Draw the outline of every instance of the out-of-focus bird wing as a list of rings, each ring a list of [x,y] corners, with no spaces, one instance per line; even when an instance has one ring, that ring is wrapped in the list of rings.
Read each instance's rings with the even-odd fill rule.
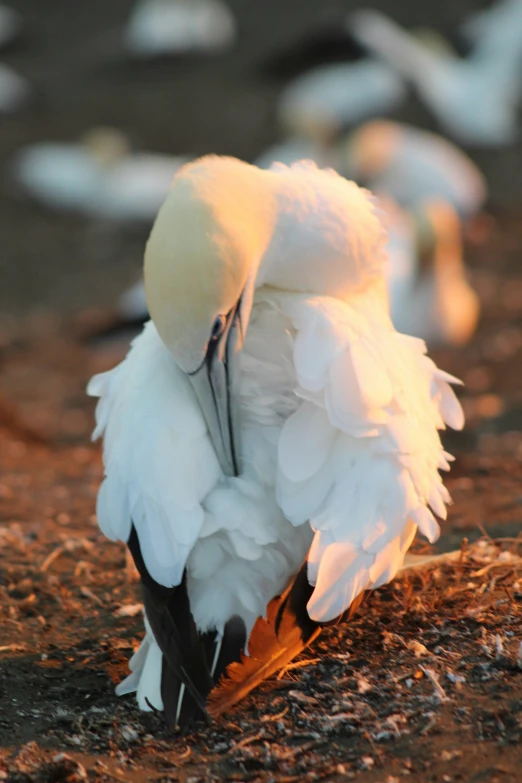
[[[390,121],[378,120],[363,125],[350,135],[346,148],[345,174],[368,187],[375,193],[386,193],[405,207],[416,209],[427,199],[439,198],[450,202],[462,217],[469,217],[481,208],[487,197],[487,186],[484,176],[474,162],[460,149],[452,143],[439,135],[407,125]]]
[[[377,60],[366,59],[361,61],[323,65],[302,74],[285,88],[279,100],[278,109],[280,124],[290,132],[304,137],[328,141],[343,129],[370,117],[388,114],[403,100],[406,90],[399,76]]]
[[[160,0],[140,0],[133,9],[125,31],[125,43],[129,52],[136,57],[153,57],[191,52],[209,52],[225,50],[234,42],[236,31],[236,23],[231,11],[227,5],[219,0],[175,0],[171,3]]]
[[[304,400],[299,409],[286,420],[279,443],[278,501],[287,518],[296,526],[308,520],[316,534],[308,558],[308,578],[316,588],[306,607],[313,621],[327,622],[341,615],[362,591],[382,585],[394,577],[418,528],[431,541],[436,539],[440,530],[431,510],[443,518],[450,499],[437,469],[449,467],[437,431],[447,424],[457,429],[464,425],[461,407],[448,383],[456,380],[436,368],[425,354],[424,342],[395,332],[377,294],[372,288],[347,303],[326,297],[279,296],[280,306],[288,312],[296,330],[294,357],[298,385],[295,393]]]

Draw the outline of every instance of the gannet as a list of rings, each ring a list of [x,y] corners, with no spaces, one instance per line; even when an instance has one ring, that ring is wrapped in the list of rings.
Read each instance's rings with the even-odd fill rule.
[[[15,156],[11,164],[13,175],[20,186],[30,195],[53,209],[73,211],[92,216],[124,221],[131,220],[142,220],[151,224],[168,192],[175,172],[188,160],[187,156],[174,156],[149,152],[132,153],[126,136],[116,129],[108,127],[97,127],[86,132],[79,143],[39,143],[20,150]]]
[[[98,398],[94,439],[103,435],[105,475],[97,500],[98,523],[107,537],[127,542],[141,576],[145,611],[145,638],[130,663],[131,675],[117,687],[119,695],[135,691],[142,710],[163,710],[169,723],[185,726],[207,712],[217,715],[290,660],[317,635],[321,625],[343,615],[365,591],[390,581],[400,567],[417,530],[434,542],[440,531],[434,515],[444,518],[450,497],[438,473],[453,459],[442,448],[438,433],[446,424],[461,429],[464,415],[450,384],[458,381],[437,368],[427,356],[423,341],[396,333],[390,319],[384,279],[386,237],[375,198],[352,182],[308,162],[262,170],[236,159],[208,156],[181,168],[154,224],[145,252],[145,286],[151,318],[120,365],[91,379],[87,393]],[[212,687],[228,666],[227,677],[216,690]]]
[[[412,83],[447,133],[468,144],[498,146],[515,141],[518,130],[518,107],[522,91],[520,72],[522,65],[522,41],[518,36],[518,46],[490,47],[488,43],[477,47],[464,59],[454,54],[437,51],[418,40],[382,13],[369,9],[362,9],[350,15],[350,27],[353,35],[372,55],[379,57]]]
[[[206,53],[219,52],[231,46],[236,38],[236,23],[231,11],[227,5],[219,0],[139,0],[131,14],[124,33],[125,45],[131,55],[142,58],[181,54],[192,52]]]
[[[365,59],[361,61],[322,65],[299,76],[284,89],[278,101],[278,116],[281,126],[288,132],[318,142],[331,142],[345,129],[369,118],[391,111],[398,106],[405,97],[406,89],[402,79],[387,66],[376,60]]]
[[[388,233],[386,277],[392,322],[398,331],[423,339],[431,347],[465,345],[473,336],[479,319],[480,305],[478,296],[468,281],[464,261],[461,223],[458,215],[450,203],[435,199],[427,200],[411,212],[404,211],[389,197],[379,194],[379,202],[385,213],[384,223]]]
[[[387,120],[376,120],[365,124],[351,133],[346,140],[344,154],[339,156],[342,173],[373,191],[383,192],[408,209],[416,210],[429,200],[442,200],[452,205],[462,218],[472,217],[481,209],[487,197],[487,185],[484,177],[474,162],[459,148],[439,135],[411,126]]]

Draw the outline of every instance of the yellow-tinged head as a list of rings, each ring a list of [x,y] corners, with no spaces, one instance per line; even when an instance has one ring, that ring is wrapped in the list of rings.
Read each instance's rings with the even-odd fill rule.
[[[216,455],[225,474],[238,475],[240,471],[240,454],[238,408],[235,402],[235,389],[237,381],[236,356],[241,347],[251,309],[256,277],[261,259],[271,237],[276,216],[275,202],[271,195],[269,184],[270,174],[235,159],[210,156],[183,167],[175,178],[172,189],[160,211],[150,235],[145,254],[145,285],[149,311],[160,336],[179,366],[187,375],[200,405]]]
[[[253,286],[260,259],[269,240],[273,222],[273,209],[265,182],[266,172],[235,159],[210,156],[187,165],[177,174],[170,192],[158,215],[147,244],[145,255],[145,284],[149,311],[161,337],[182,369],[190,373],[202,364],[213,330],[237,305],[247,286]]]

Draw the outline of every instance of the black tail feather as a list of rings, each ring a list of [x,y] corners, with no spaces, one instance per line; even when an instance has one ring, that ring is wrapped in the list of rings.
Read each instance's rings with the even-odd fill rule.
[[[246,641],[246,628],[241,618],[233,617],[226,624],[222,639],[218,639],[216,632],[198,633],[190,608],[185,574],[180,585],[170,588],[160,585],[152,578],[145,565],[136,531],[133,525],[128,545],[141,578],[145,610],[156,640],[163,654],[161,681],[161,692],[166,720],[171,725],[186,729],[207,717],[206,700],[215,683],[230,663],[240,660]]]
[[[305,560],[290,586],[282,598],[280,606],[277,613],[275,624],[276,635],[279,635],[283,618],[290,612],[294,619],[295,624],[300,628],[302,640],[306,643],[308,639],[315,631],[318,627],[318,623],[314,622],[309,616],[307,609],[307,605],[314,591],[314,586],[309,583],[307,572],[307,561]]]
[[[160,585],[151,577],[144,563],[137,534],[133,526],[128,545],[141,577],[145,610],[156,640],[164,656],[162,671],[162,686],[161,690],[166,718],[170,722],[176,722],[181,684],[185,685],[186,692],[183,699],[187,706],[184,712],[190,720],[202,718],[206,715],[205,705],[207,696],[213,685],[207,661],[205,646],[201,636],[197,630],[190,608],[186,585],[186,574],[180,585],[170,588]]]
[[[216,683],[225,672],[229,664],[240,661],[242,652],[246,644],[246,628],[243,620],[237,616],[233,616],[227,623],[225,627],[219,655],[215,664],[213,675],[213,682]]]

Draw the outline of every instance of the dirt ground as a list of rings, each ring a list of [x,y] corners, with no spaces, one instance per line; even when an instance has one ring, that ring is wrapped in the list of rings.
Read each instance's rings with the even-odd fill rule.
[[[226,718],[186,738],[168,733],[158,716],[138,713],[131,696],[119,700],[112,693],[141,637],[140,589],[119,545],[106,541],[96,528],[95,499],[102,472],[99,445],[90,443],[94,407],[83,391],[90,375],[112,366],[125,354],[125,342],[93,346],[80,340],[87,326],[98,322],[116,295],[139,267],[146,230],[54,214],[23,200],[6,177],[0,190],[1,253],[0,258],[0,395],[13,406],[0,405],[0,779],[13,783],[51,783],[81,781],[314,781],[514,783],[522,779],[522,341],[522,182],[516,174],[522,160],[522,145],[499,153],[475,152],[492,186],[492,203],[479,240],[468,245],[470,277],[480,296],[483,312],[477,336],[465,349],[434,352],[435,361],[467,383],[461,394],[468,422],[465,433],[445,435],[446,447],[458,456],[446,483],[455,501],[438,547],[440,551],[463,548],[458,562],[404,578],[367,598],[353,622],[327,629],[294,666],[266,684]],[[251,158],[277,137],[273,101],[284,80],[303,64],[325,56],[325,49],[310,43],[319,26],[330,44],[336,17],[350,5],[342,2],[293,2],[233,3],[243,35],[235,51],[211,63],[192,59],[137,68],[120,57],[118,29],[131,3],[127,0],[41,3],[19,0],[28,22],[26,36],[4,58],[37,81],[39,99],[24,115],[1,120],[0,163],[6,163],[16,147],[41,138],[74,138],[91,125],[112,122],[130,133],[137,146],[175,152],[225,152]],[[410,24],[434,24],[447,33],[477,4],[469,2],[422,5],[409,1],[374,4]],[[400,118],[430,125],[430,119],[412,98]]]

